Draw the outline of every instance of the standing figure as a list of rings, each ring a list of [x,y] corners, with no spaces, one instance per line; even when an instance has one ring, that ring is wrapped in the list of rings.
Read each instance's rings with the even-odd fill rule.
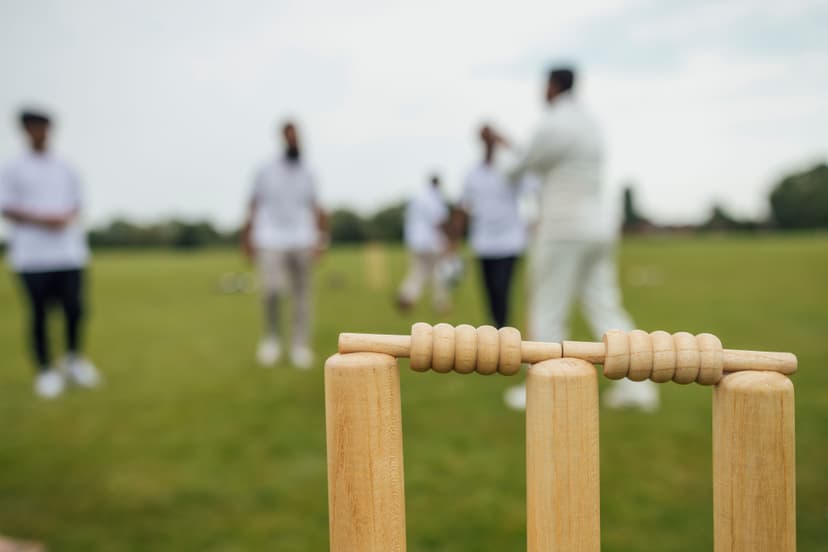
[[[445,312],[449,307],[449,293],[447,280],[441,276],[437,269],[449,246],[448,234],[451,213],[440,194],[440,179],[435,175],[430,178],[428,183],[407,205],[404,218],[404,241],[410,253],[409,271],[399,290],[398,299],[398,307],[402,310],[409,310],[419,298],[426,283],[431,281],[432,289],[432,298],[435,309],[439,312]]]
[[[78,176],[70,166],[49,151],[48,142],[51,125],[49,116],[40,112],[26,111],[20,114],[20,122],[29,142],[29,151],[5,167],[0,176],[0,210],[10,224],[8,255],[12,269],[20,276],[30,307],[30,340],[38,371],[34,392],[42,398],[55,398],[64,391],[66,380],[84,387],[93,387],[100,381],[95,367],[81,356],[81,328],[84,310],[84,271],[89,259],[89,250],[79,216],[83,204]],[[66,355],[63,361],[54,367],[51,362],[47,326],[48,310],[55,302],[61,305],[65,320]]]
[[[312,270],[315,258],[326,246],[328,239],[326,215],[319,205],[314,178],[303,162],[297,129],[293,123],[288,121],[281,128],[285,150],[261,167],[255,177],[249,212],[242,234],[243,246],[247,256],[256,261],[260,274],[264,315],[264,334],[257,349],[257,360],[264,366],[273,366],[281,357],[283,334],[280,321],[280,304],[287,296],[293,299],[292,345],[289,358],[296,368],[310,369],[314,356],[310,346],[312,305],[311,298]]]
[[[603,183],[604,146],[598,124],[579,103],[574,94],[575,72],[569,68],[557,68],[549,72],[546,88],[547,108],[525,151],[519,152],[518,161],[510,172],[512,181],[532,172],[542,179],[538,226],[531,245],[529,263],[530,317],[529,330],[534,340],[559,341],[566,339],[572,301],[579,298],[594,335],[599,338],[609,329],[633,330],[634,323],[623,307],[617,278],[616,251],[619,227]],[[605,405],[612,407],[636,407],[645,410],[656,410],[659,400],[656,385],[649,381],[637,383],[624,379],[618,381],[604,397]],[[525,404],[525,389],[513,389],[506,394],[507,403],[518,408]]]
[[[495,154],[498,144],[496,135],[487,125],[479,131],[484,153],[483,161],[470,172],[466,179],[461,198],[458,227],[466,227],[466,221],[470,218],[470,244],[479,260],[491,318],[495,326],[499,328],[507,325],[509,309],[509,296],[514,268],[526,245],[526,226],[519,212],[520,183],[514,184],[495,166]]]

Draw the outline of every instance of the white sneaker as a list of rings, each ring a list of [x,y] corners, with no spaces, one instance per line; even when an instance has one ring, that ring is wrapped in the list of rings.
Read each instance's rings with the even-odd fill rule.
[[[313,352],[306,346],[294,346],[291,351],[291,363],[297,368],[305,370],[311,368],[314,358]]]
[[[276,339],[271,337],[267,338],[264,338],[259,344],[257,351],[257,359],[259,364],[265,367],[271,367],[278,361],[281,355],[280,345]]]
[[[40,397],[46,399],[52,399],[62,394],[65,388],[65,383],[63,375],[56,369],[52,368],[38,374],[35,383],[35,394]]]
[[[526,389],[525,385],[518,385],[507,389],[504,395],[504,401],[507,406],[513,410],[522,411],[526,410]]]
[[[657,411],[660,405],[659,394],[657,384],[651,381],[634,382],[625,378],[615,382],[612,387],[603,394],[603,403],[605,407],[612,409],[622,409],[627,408],[638,409],[644,412],[651,413]]]
[[[89,361],[83,358],[78,357],[65,360],[65,372],[67,377],[70,382],[81,387],[92,388],[97,386],[100,382],[100,377],[94,365]]]

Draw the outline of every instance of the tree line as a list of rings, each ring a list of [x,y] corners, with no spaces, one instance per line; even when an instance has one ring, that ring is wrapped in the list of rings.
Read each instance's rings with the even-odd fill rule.
[[[714,206],[708,219],[702,225],[687,227],[656,226],[637,210],[633,188],[626,188],[624,195],[624,230],[629,233],[666,231],[734,231],[820,229],[828,229],[828,165],[820,164],[810,169],[792,174],[780,180],[769,194],[771,217],[766,220],[741,220],[731,216],[722,206]],[[218,229],[208,220],[184,220],[176,219],[150,224],[142,224],[119,218],[89,231],[90,244],[95,248],[172,248],[182,250],[219,246],[236,246],[239,242],[239,230],[223,231]],[[403,231],[404,204],[398,203],[366,216],[348,209],[336,209],[330,215],[331,242],[335,244],[356,244],[368,241],[401,242]]]

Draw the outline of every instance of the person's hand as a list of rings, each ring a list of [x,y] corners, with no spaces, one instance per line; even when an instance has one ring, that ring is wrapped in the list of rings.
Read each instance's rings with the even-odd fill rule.
[[[78,209],[73,209],[73,210],[63,214],[57,215],[48,215],[39,217],[39,222],[42,226],[55,231],[63,229],[74,221],[78,213]]]
[[[320,236],[313,248],[313,254],[314,260],[318,260],[329,250],[330,246],[330,237],[327,234]]]
[[[251,241],[248,236],[244,235],[241,240],[241,247],[243,254],[248,261],[252,263],[254,262],[256,257],[256,253]]]
[[[495,144],[508,148],[511,147],[510,143],[507,138],[503,135],[496,131],[493,130],[491,131]]]

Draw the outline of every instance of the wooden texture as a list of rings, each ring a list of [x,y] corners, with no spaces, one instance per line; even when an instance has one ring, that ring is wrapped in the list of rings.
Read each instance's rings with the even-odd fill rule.
[[[529,552],[596,552],[600,550],[599,419],[597,376],[595,368],[588,362],[576,359],[558,359],[541,362],[530,367],[527,379],[526,438],[527,486],[527,539]]]
[[[354,353],[329,357],[325,365],[325,391],[330,540],[332,552],[398,552],[406,550],[402,436],[399,373],[394,357],[377,353]]]
[[[433,327],[433,331],[432,370],[440,373],[447,373],[451,372],[454,366],[455,356],[455,331],[453,327],[446,323],[439,323]]]
[[[650,332],[650,339],[653,351],[653,366],[651,376],[651,380],[657,383],[663,383],[671,380],[675,369],[676,359],[676,355],[674,341],[672,335],[665,331],[659,331]]]
[[[720,381],[723,375],[723,350],[721,342],[716,336],[708,333],[703,333],[696,336],[698,346],[700,353],[700,364],[699,373],[697,377],[697,382],[703,385],[712,385]]]
[[[456,371],[462,373],[477,372],[483,374],[501,373],[507,375],[517,374],[521,363],[532,364],[555,358],[578,358],[596,364],[604,364],[604,374],[611,379],[628,378],[635,381],[647,379],[660,383],[672,380],[682,384],[697,383],[711,385],[719,381],[724,372],[746,371],[772,371],[788,374],[796,373],[797,359],[792,353],[730,350],[723,348],[718,338],[710,334],[693,335],[686,332],[678,332],[672,335],[661,330],[649,333],[639,330],[628,332],[612,330],[605,334],[603,343],[569,341],[554,343],[521,341],[519,331],[513,328],[503,328],[499,331],[490,325],[476,328],[463,324],[455,328],[445,323],[434,326],[421,322],[413,325],[411,336],[381,335],[342,333],[339,337],[339,352],[343,354],[357,352],[377,352],[399,357],[410,356],[412,369],[416,371],[434,370],[440,372]]]
[[[620,379],[625,378],[629,370],[630,358],[629,340],[627,333],[620,330],[610,330],[604,334],[603,339],[606,353],[603,365],[603,371],[605,376],[610,379]]]
[[[604,344],[600,342],[563,341],[561,345],[561,353],[557,356],[548,356],[542,359],[536,360],[535,363],[544,360],[561,357],[582,359],[595,364],[603,364],[606,356],[606,349]]]
[[[687,332],[676,332],[673,336],[676,353],[676,363],[673,381],[679,384],[688,384],[694,382],[699,374],[700,362],[700,355],[697,341],[694,335]]]
[[[422,372],[428,371],[432,363],[433,341],[433,331],[430,324],[419,322],[412,325],[410,344],[410,366],[412,370]],[[377,352],[394,355],[386,350],[378,348],[362,351],[354,350],[350,350],[347,352]],[[343,335],[340,335],[340,353],[343,352],[342,347]]]
[[[477,343],[478,347],[477,356],[477,367],[476,371],[480,374],[489,375],[496,373],[498,367],[500,351],[499,338],[498,330],[494,327],[489,325],[485,325],[477,328]]]
[[[499,359],[498,372],[504,375],[514,375],[518,373],[521,367],[521,348],[522,342],[520,333],[517,329],[509,327],[505,327],[498,330],[499,338]]]
[[[396,357],[409,357],[412,351],[412,337],[407,335],[368,334],[360,333],[341,333],[339,337],[338,345],[338,352],[344,354],[362,352],[378,352],[390,355]],[[431,339],[431,334],[429,330],[428,336],[429,342]]]
[[[466,324],[460,324],[455,329],[456,333],[455,340],[455,365],[454,370],[459,373],[466,374],[474,372],[477,364],[477,334],[476,330],[473,326]]]
[[[778,373],[745,371],[726,375],[714,388],[713,405],[714,548],[715,552],[794,552],[796,548],[794,398],[793,385],[787,377]]]
[[[521,345],[521,351],[522,361],[526,363],[533,364],[548,360],[562,357],[562,344],[552,342],[552,343],[532,341],[523,341]]]
[[[641,330],[633,330],[628,333],[629,338],[630,356],[630,362],[629,371],[627,377],[633,381],[643,381],[649,379],[651,375],[653,367],[653,347],[651,341],[650,334]]]

